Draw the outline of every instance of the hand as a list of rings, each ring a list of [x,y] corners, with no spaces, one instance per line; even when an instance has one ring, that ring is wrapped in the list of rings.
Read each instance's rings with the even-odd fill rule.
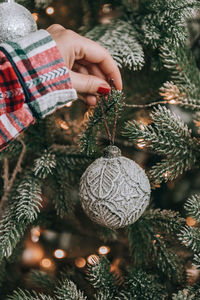
[[[122,88],[122,81],[119,69],[109,53],[109,52],[97,43],[78,34],[70,30],[66,30],[65,28],[60,25],[55,24],[55,25],[50,26],[47,30],[55,41],[60,52],[69,70],[72,83],[73,87],[80,93],[84,93],[86,96],[86,102],[90,105],[95,105],[97,100],[96,97],[97,93],[104,94],[108,94],[111,88],[107,81],[110,79],[114,80],[115,87],[119,90],[123,89]]]

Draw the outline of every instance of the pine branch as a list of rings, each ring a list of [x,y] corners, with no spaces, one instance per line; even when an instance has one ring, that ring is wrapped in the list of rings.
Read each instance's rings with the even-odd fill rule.
[[[5,158],[5,162],[4,166],[5,170],[4,177],[4,193],[1,199],[0,206],[0,215],[1,217],[3,207],[12,188],[17,175],[21,170],[21,166],[24,156],[26,152],[26,146],[22,139],[19,139],[19,140],[22,145],[22,150],[17,162],[10,179],[9,178],[9,167],[8,162]]]
[[[176,239],[176,235],[180,229],[180,228],[183,223],[183,219],[176,213],[169,211],[150,210],[145,213],[135,224],[129,226],[128,230],[128,234],[130,249],[132,256],[133,263],[135,267],[148,267],[150,261],[162,272],[164,276],[167,276],[170,281],[176,280],[181,281],[183,275],[183,271],[178,259],[175,253],[170,250],[168,246],[168,240]],[[171,227],[174,219],[175,224]],[[153,218],[156,218],[154,223]]]
[[[200,269],[200,254],[198,253],[199,254],[195,254],[194,257],[194,264],[196,267],[196,268]]]
[[[15,290],[12,296],[9,296],[5,299],[8,300],[56,300],[51,297],[43,294],[41,294],[38,295],[34,292],[24,291],[20,289],[19,288],[16,292]]]
[[[90,156],[95,152],[97,151],[97,133],[102,131],[105,130],[102,112],[102,103],[103,105],[103,109],[108,125],[112,125],[116,114],[116,109],[118,112],[118,116],[120,115],[123,105],[124,96],[123,95],[120,91],[117,91],[113,90],[107,97],[106,101],[104,98],[105,97],[101,97],[97,104],[95,108],[92,116],[90,116],[87,126],[87,127],[80,140],[81,148],[82,151],[86,153],[86,155]]]
[[[164,234],[174,235],[174,234],[178,233],[182,226],[185,225],[185,219],[181,217],[179,213],[174,211],[169,210],[153,209],[149,209],[143,216],[144,220],[151,224],[152,228],[155,228],[158,232],[162,232]]]
[[[41,202],[42,201],[40,183],[37,178],[35,178],[29,174],[29,177],[26,172],[24,175],[26,179],[22,180],[19,184],[16,182],[9,200],[8,206],[5,211],[0,222],[0,260],[4,257],[8,257],[12,254],[13,250],[16,246],[23,236],[27,228],[37,217],[40,210]]]
[[[172,296],[172,300],[195,300],[200,298],[200,291],[199,284],[195,284],[197,285],[190,286],[181,291],[180,290],[177,294],[173,294]]]
[[[190,51],[186,45],[183,45],[178,48],[171,48],[170,49],[168,45],[164,45],[161,49],[161,53],[160,55],[162,59],[164,67],[168,69],[170,73],[172,84],[165,83],[161,89],[161,95],[163,95],[166,100],[165,94],[169,95],[173,92],[169,89],[173,83],[177,88],[176,98],[175,100],[181,105],[191,109],[200,110],[200,100],[199,96],[200,90],[200,74],[198,69],[196,63],[195,59]]]
[[[178,47],[182,43],[186,41],[187,33],[186,27],[186,23],[187,19],[191,17],[195,12],[195,8],[199,8],[199,3],[197,0],[189,1],[191,0],[183,1],[170,1],[172,0],[162,1],[164,0],[154,1],[143,0],[139,2],[139,9],[133,16],[133,23],[136,23],[135,26],[140,33],[140,41],[146,45],[150,46],[154,49],[159,49],[162,45],[166,44],[173,47]]]
[[[15,212],[18,222],[25,222],[30,223],[34,221],[37,217],[40,210],[42,199],[41,194],[42,194],[40,181],[35,178],[31,176],[29,177],[28,177],[22,181],[17,190],[18,195],[16,199],[17,204],[16,205]]]
[[[60,151],[56,151],[52,154],[55,155],[56,161],[56,168],[54,171],[54,175],[49,180],[49,184],[51,191],[50,195],[48,196],[54,204],[57,214],[62,218],[69,215],[73,212],[75,202],[73,202],[72,191],[72,186],[76,186],[84,169],[88,166],[91,161],[91,158],[86,157],[82,154],[78,153],[71,154],[67,151],[64,153]]]
[[[95,297],[99,297],[98,294],[110,295],[111,299],[115,294],[117,292],[117,288],[115,282],[115,277],[110,271],[110,264],[106,257],[102,257],[98,262],[93,265],[88,266],[88,270],[87,275],[88,279],[94,288],[97,292],[97,296]]]
[[[60,282],[60,286],[57,287],[55,291],[55,298],[60,300],[64,300],[68,299],[73,300],[85,300],[87,299],[80,290],[78,290],[76,286],[71,280],[67,279],[64,279]]]
[[[38,178],[45,179],[48,175],[53,173],[53,169],[57,168],[56,167],[56,162],[55,155],[51,153],[46,150],[45,150],[41,157],[35,160],[34,167],[34,173]]]
[[[200,253],[200,233],[199,228],[193,227],[185,226],[181,231],[179,235],[179,239],[182,243],[183,244],[187,247],[191,248],[196,254]]]
[[[187,200],[184,206],[184,208],[186,211],[187,215],[193,217],[199,224],[200,222],[200,195],[193,195],[192,197]]]
[[[160,284],[159,282],[159,278],[156,277],[141,270],[134,270],[130,273],[129,278],[129,279],[125,284],[125,288],[113,299],[119,300],[123,299],[126,300],[130,300],[128,299],[135,300],[141,299],[143,300],[147,300],[151,299],[154,300],[158,300],[156,299],[162,300],[166,299],[167,295],[166,292],[165,287]]]
[[[142,125],[135,121],[129,122],[126,125],[123,135],[128,137],[132,142],[138,143],[141,138],[144,142],[145,148],[160,155],[167,155],[167,158],[162,159],[159,163],[152,167],[149,173],[152,180],[152,184],[156,186],[163,181],[173,180],[174,179],[185,171],[189,170],[194,167],[200,153],[199,148],[199,141],[191,136],[191,130],[185,125],[181,119],[165,107],[158,106],[158,108],[154,108],[151,116],[153,124],[148,126]]]
[[[55,284],[55,279],[48,274],[42,271],[36,270],[31,270],[30,274],[29,272],[29,277],[31,281],[32,282],[37,286],[41,288],[48,289],[48,290],[52,290],[54,288]]]
[[[109,51],[113,58],[117,63],[120,68],[125,67],[135,70],[139,70],[143,67],[144,63],[144,55],[143,50],[141,46],[138,41],[137,34],[130,22],[126,22],[119,19],[108,25],[99,25],[90,31],[86,35],[87,37],[93,39],[99,43]]]

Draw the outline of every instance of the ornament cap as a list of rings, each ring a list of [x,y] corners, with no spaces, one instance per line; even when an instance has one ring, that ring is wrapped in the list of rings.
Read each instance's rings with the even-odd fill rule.
[[[107,147],[104,149],[104,157],[107,158],[112,158],[121,156],[121,150],[116,146],[111,146],[111,145]]]

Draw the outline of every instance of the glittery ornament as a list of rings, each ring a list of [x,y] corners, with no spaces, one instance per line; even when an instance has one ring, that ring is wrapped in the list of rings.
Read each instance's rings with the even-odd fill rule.
[[[150,186],[148,178],[142,168],[132,160],[122,156],[119,148],[115,146],[108,146],[105,150],[105,156],[94,161],[86,170],[82,176],[80,183],[80,197],[83,209],[90,218],[95,222],[103,226],[116,229],[132,224],[142,215],[149,203],[150,197]]]
[[[37,25],[30,12],[24,7],[23,6],[16,3],[12,0],[10,0],[7,2],[0,3],[0,42],[3,42],[16,40],[29,34],[36,31],[37,29]]]

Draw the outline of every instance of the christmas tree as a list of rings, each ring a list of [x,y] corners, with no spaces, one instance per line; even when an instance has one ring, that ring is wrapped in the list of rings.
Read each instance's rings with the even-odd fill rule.
[[[101,97],[96,107],[89,108],[80,100],[36,123],[0,153],[1,174],[0,185],[0,299],[24,300],[49,299],[77,300],[90,299],[106,300],[131,299],[167,299],[180,300],[200,299],[199,271],[200,265],[200,173],[199,169],[200,157],[200,112],[199,33],[200,25],[199,12],[200,4],[198,0],[114,0],[50,1],[44,0],[22,1],[18,3],[25,5],[32,13],[39,26],[43,28],[54,23],[59,23],[80,33],[98,42],[109,50],[122,72],[124,87],[123,92],[116,91],[114,87],[108,97]],[[90,220],[81,206],[79,191],[80,178],[88,166],[103,155],[104,147],[114,143],[122,152],[123,156],[133,160],[145,169],[151,185],[151,201],[144,213],[134,221],[119,230],[102,226]],[[108,173],[106,167],[103,176],[114,183],[115,169],[112,165]],[[99,189],[99,180],[91,183],[93,190]],[[103,223],[104,214],[98,216],[98,223]],[[144,200],[145,194],[139,198],[138,206]],[[120,204],[116,204],[116,212],[121,210]],[[132,171],[124,167],[128,175]],[[114,189],[106,182],[106,188]],[[141,187],[145,178],[137,185]],[[130,190],[130,200],[134,191]],[[109,215],[109,220],[117,216]]]

